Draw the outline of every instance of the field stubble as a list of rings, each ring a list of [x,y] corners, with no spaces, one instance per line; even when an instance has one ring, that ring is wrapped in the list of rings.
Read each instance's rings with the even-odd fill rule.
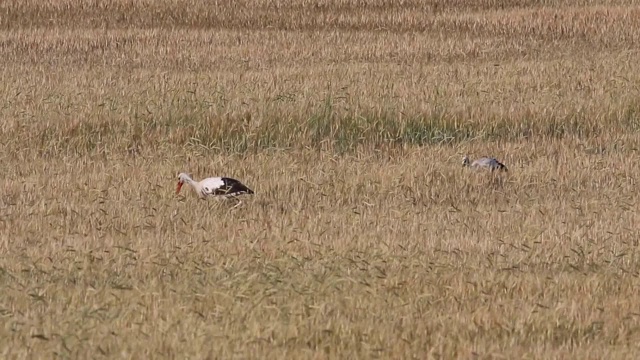
[[[2,194],[0,201],[0,353],[5,357],[251,357],[364,358],[433,357],[627,358],[638,356],[640,311],[637,193],[638,109],[640,9],[633,1],[503,1],[406,1],[393,5],[380,1],[259,1],[183,4],[171,1],[44,2],[11,0],[0,3],[1,100]],[[190,193],[174,196],[177,172],[237,177],[257,192],[236,209],[223,202],[199,201]],[[507,175],[468,172],[460,164],[462,155],[497,155],[510,167]]]

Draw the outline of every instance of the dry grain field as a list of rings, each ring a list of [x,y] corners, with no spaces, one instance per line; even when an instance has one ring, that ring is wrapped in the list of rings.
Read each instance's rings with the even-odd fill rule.
[[[637,358],[640,354],[640,198],[640,3],[634,0],[219,0],[92,0],[0,0],[0,355],[2,359],[51,358],[212,359],[282,358],[595,359]],[[223,201],[200,201],[191,190],[175,195],[177,174],[183,170],[197,177],[228,176],[240,179],[256,192],[236,208]],[[461,167],[464,156],[497,156],[510,171],[498,174]]]

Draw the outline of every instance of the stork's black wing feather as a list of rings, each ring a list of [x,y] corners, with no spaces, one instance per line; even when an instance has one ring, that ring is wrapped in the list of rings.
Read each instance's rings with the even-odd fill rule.
[[[246,186],[236,179],[224,177],[220,179],[225,183],[219,188],[214,190],[213,195],[232,195],[249,194],[253,194],[254,192]]]

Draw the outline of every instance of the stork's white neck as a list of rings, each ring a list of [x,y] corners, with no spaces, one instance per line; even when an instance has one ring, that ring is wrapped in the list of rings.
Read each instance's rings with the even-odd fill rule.
[[[196,193],[198,196],[202,198],[203,197],[202,192],[202,186],[200,182],[194,180],[188,175],[187,175],[184,177],[184,181],[188,183]]]
[[[180,173],[179,176],[179,180],[182,184],[186,183],[195,188],[198,184],[198,182],[194,181],[189,174],[185,173]]]
[[[185,181],[191,185],[193,186],[198,183],[198,182],[192,179],[189,175],[185,176]]]

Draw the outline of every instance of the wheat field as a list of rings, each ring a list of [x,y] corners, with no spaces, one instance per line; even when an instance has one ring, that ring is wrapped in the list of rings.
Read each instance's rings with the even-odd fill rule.
[[[419,1],[345,0],[137,1],[7,0],[0,2],[0,131],[1,135],[0,266],[0,356],[7,359],[96,358],[247,359],[251,358],[628,359],[640,356],[640,237],[637,182],[640,172],[640,4],[633,0],[437,0]],[[236,208],[224,201],[201,201],[189,189],[176,196],[177,173],[185,171],[199,178],[230,175],[256,191]],[[510,171],[498,174],[462,168],[462,155],[497,156]]]

